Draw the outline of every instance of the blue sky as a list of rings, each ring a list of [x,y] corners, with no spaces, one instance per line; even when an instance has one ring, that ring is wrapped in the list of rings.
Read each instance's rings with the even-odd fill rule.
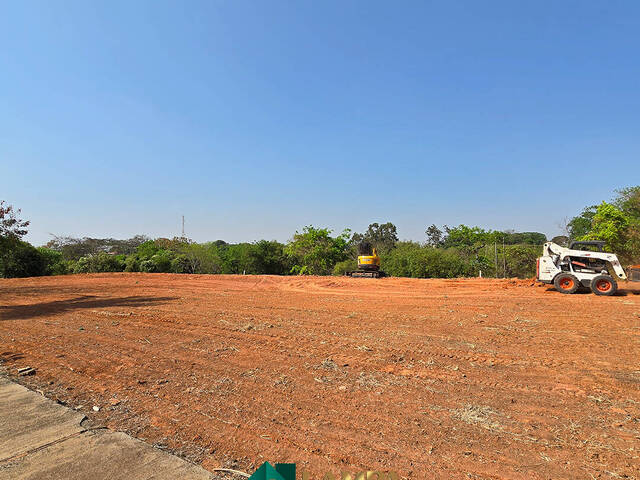
[[[139,233],[170,237],[180,233],[180,215],[186,215],[186,233],[196,240],[250,241],[262,238],[285,240],[306,224],[363,231],[370,222],[395,222],[401,238],[423,240],[426,226],[461,223],[499,229],[533,230],[555,235],[562,219],[613,195],[615,188],[640,184],[640,3],[635,1],[485,1],[396,2],[348,1],[149,1],[2,2],[0,30],[0,197],[20,208],[32,224],[27,240],[42,245],[52,234],[125,238]]]

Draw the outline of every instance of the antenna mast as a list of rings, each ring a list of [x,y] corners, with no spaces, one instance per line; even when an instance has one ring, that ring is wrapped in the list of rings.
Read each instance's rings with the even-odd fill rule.
[[[184,226],[185,222],[184,215],[182,215],[182,238],[186,237],[185,236],[185,231]]]

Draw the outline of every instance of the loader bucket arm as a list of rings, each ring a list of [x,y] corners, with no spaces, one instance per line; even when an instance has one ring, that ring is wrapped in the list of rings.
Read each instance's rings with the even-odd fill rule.
[[[627,280],[627,276],[618,259],[617,256],[613,255],[614,259],[609,261],[613,270],[618,277],[623,280]]]

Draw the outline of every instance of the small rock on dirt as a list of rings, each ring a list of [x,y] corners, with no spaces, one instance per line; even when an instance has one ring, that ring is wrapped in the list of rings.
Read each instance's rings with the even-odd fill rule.
[[[100,407],[96,406],[94,406],[92,407],[93,411],[97,412],[100,411]]]

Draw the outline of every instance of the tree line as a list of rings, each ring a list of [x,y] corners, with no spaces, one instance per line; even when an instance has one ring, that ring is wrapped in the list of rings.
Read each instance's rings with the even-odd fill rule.
[[[460,225],[455,227],[432,225],[426,228],[424,242],[400,241],[394,223],[371,223],[365,232],[353,232],[348,229],[336,234],[327,228],[308,226],[296,232],[287,243],[270,240],[232,244],[221,240],[199,243],[183,237],[151,239],[140,234],[127,240],[87,238],[55,237],[45,246],[36,248],[22,240],[30,223],[19,219],[19,211],[1,201],[0,208],[0,275],[6,277],[71,274],[76,273],[124,272],[203,274],[341,275],[357,268],[358,245],[367,242],[376,248],[381,257],[383,270],[391,276],[423,278],[446,278],[478,276],[531,278],[535,273],[535,260],[541,253],[541,245],[548,240],[543,233],[488,230],[475,226]],[[640,186],[618,190],[614,199],[585,209],[566,223],[564,235],[552,238],[556,242],[566,246],[571,240],[605,240],[607,249],[616,253],[627,263],[640,260]]]

